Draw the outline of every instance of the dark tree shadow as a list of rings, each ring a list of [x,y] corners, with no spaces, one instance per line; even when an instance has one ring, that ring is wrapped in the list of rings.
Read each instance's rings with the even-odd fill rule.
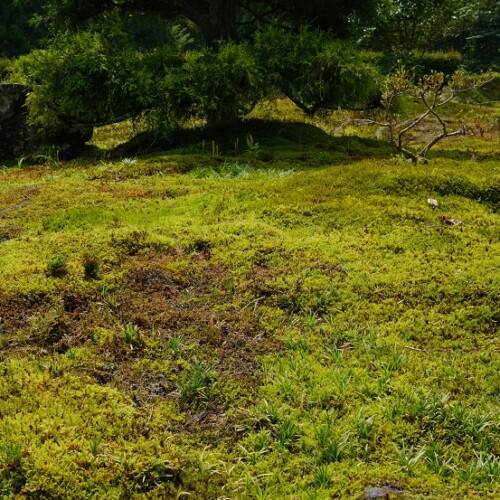
[[[308,167],[309,161],[320,156],[320,164],[337,163],[345,163],[369,157],[376,158],[388,158],[394,153],[390,145],[381,141],[353,136],[333,137],[318,127],[300,122],[289,122],[252,119],[235,123],[230,126],[203,128],[184,129],[175,131],[167,140],[160,140],[149,132],[142,133],[111,151],[111,157],[116,158],[163,154],[189,155],[196,154],[212,154],[218,157],[238,157],[253,154],[255,158],[264,161],[271,161],[278,158],[289,159],[294,156],[299,160],[301,155]]]

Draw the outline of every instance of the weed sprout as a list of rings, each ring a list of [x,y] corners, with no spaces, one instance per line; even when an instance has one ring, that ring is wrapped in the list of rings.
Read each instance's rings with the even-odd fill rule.
[[[67,266],[66,259],[64,255],[59,255],[54,258],[49,260],[47,263],[46,272],[48,276],[53,277],[57,277],[59,278],[64,276],[67,272]]]

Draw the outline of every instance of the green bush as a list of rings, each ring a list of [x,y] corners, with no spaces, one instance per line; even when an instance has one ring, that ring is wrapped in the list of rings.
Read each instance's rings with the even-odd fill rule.
[[[462,61],[461,53],[452,51],[453,52],[435,52],[426,54],[421,58],[416,60],[414,64],[416,71],[422,75],[428,74],[432,72],[441,72],[445,75],[451,75],[460,68]]]
[[[335,109],[339,107],[363,107],[379,97],[378,73],[375,67],[363,60],[351,44],[332,38],[330,34],[305,28],[296,33],[272,26],[256,34],[255,50],[269,78],[269,84],[276,94],[284,94],[310,115],[321,109]]]
[[[172,59],[160,61],[163,65],[163,71],[155,95],[160,97],[152,105],[151,116],[157,126],[163,123],[179,123],[193,118],[205,120],[210,124],[217,124],[229,122],[250,112],[258,101],[264,94],[264,82],[263,71],[258,65],[250,46],[245,43],[221,43],[216,49],[208,48],[187,52],[183,56],[182,64],[172,64]],[[153,57],[152,61],[158,62],[159,57]]]
[[[33,89],[28,99],[30,121],[48,133],[69,127],[75,130],[85,129],[89,126],[120,121],[125,118],[139,114],[142,109],[142,98],[147,79],[141,69],[140,60],[124,35],[118,31],[105,34],[88,32],[66,33],[52,39],[46,49],[36,50],[18,59],[14,66],[14,74],[17,79],[26,83]]]
[[[476,72],[483,71],[491,69],[497,72],[500,71],[500,52],[499,48],[500,40],[500,1],[491,0],[485,4],[484,8],[480,12],[474,24],[468,32],[466,38],[465,46],[463,48],[466,70]]]
[[[28,99],[30,121],[50,136],[60,130],[75,132],[86,130],[91,127],[142,115],[147,117],[152,128],[160,138],[169,137],[177,126],[201,120],[210,125],[225,125],[248,114],[260,99],[277,94],[287,96],[306,112],[312,114],[320,110],[342,107],[362,108],[379,99],[378,71],[363,59],[351,44],[337,40],[327,33],[306,28],[295,33],[271,26],[257,33],[252,40],[244,42],[220,42],[216,45],[194,49],[182,40],[171,42],[162,47],[140,52],[118,22],[111,20],[105,30],[67,32],[54,37],[43,50],[36,50],[18,60],[14,66],[14,75],[33,89]]]

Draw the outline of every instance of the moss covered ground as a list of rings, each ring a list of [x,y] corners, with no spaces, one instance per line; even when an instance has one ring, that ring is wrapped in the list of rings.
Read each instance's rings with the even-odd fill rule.
[[[432,152],[429,165],[413,166],[340,113],[318,122],[290,120],[290,106],[262,107],[245,128],[166,151],[117,159],[105,149],[125,137],[125,126],[99,130],[86,158],[65,162],[49,156],[43,164],[13,164],[0,169],[0,498],[87,499],[155,498],[360,499],[368,487],[391,487],[394,498],[500,498],[500,343],[500,164],[497,111],[487,108],[474,137],[450,141]],[[461,225],[445,225],[439,215],[461,220]],[[426,199],[438,199],[439,207],[433,211]]]

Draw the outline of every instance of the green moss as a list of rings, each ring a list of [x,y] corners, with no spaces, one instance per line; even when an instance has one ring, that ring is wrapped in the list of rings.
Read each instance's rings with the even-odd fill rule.
[[[235,151],[235,137],[214,136],[221,153],[213,156],[210,139],[146,157],[116,161],[86,159],[62,165],[3,170],[0,191],[0,244],[0,491],[2,497],[87,498],[171,498],[188,493],[194,498],[360,498],[367,487],[390,485],[406,491],[409,498],[496,497],[499,493],[498,345],[500,285],[498,190],[500,171],[495,144],[484,136],[441,146],[427,167],[407,165],[357,125],[335,132],[348,117],[341,111],[310,123],[284,100],[271,110],[274,121],[249,120],[238,134],[240,146],[251,132],[254,144]],[[67,273],[56,280],[46,274],[47,260],[64,254]],[[123,130],[106,130],[94,139],[102,147],[124,138]],[[85,277],[85,262],[98,255],[98,274]],[[461,226],[443,226],[439,214],[462,219]],[[439,208],[433,212],[426,199],[438,198]],[[254,116],[270,113],[262,106]]]

